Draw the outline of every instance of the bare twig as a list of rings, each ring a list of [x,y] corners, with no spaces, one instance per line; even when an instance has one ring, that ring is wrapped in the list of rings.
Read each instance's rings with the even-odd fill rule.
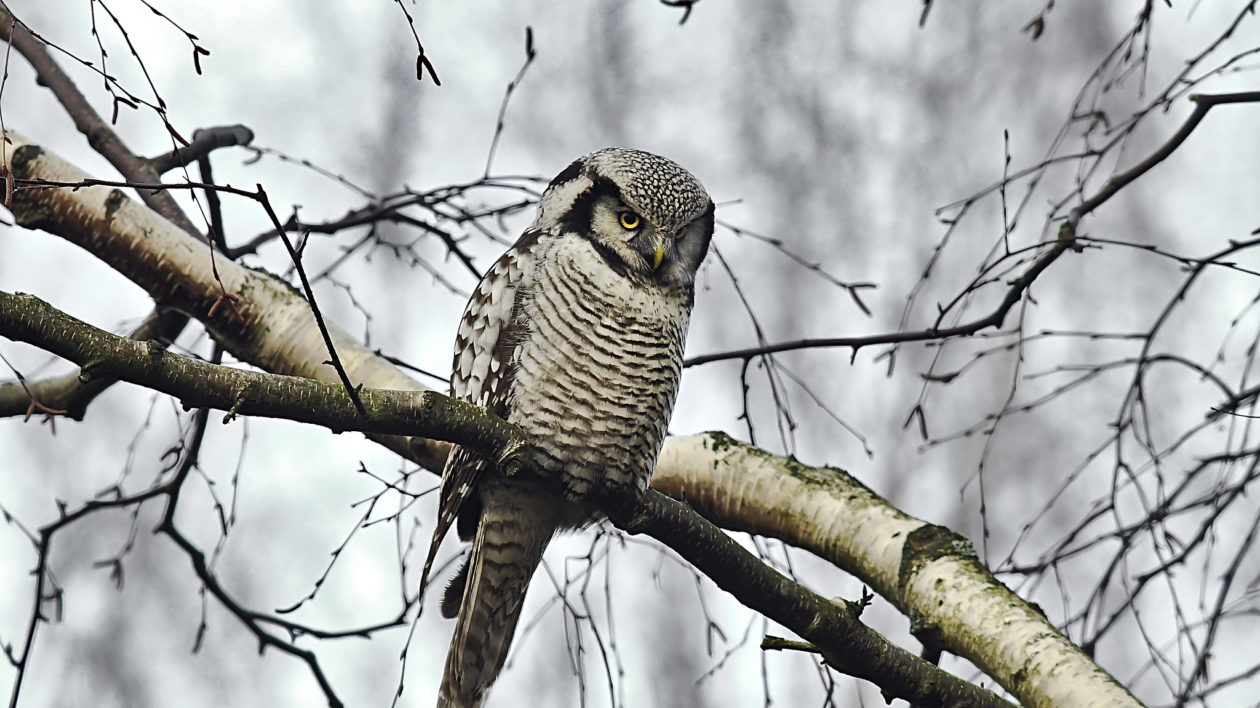
[[[492,164],[498,144],[505,126],[505,115],[513,93],[524,77],[536,56],[532,27],[527,26],[525,33],[525,48],[526,58],[516,75],[508,84],[503,97],[499,111],[493,136],[488,153],[483,177],[488,179],[490,175]]]
[[[1260,91],[1213,95],[1199,94],[1191,97],[1196,108],[1173,136],[1134,167],[1112,178],[1100,189],[1071,210],[1056,240],[1038,246],[1047,250],[1021,274],[1009,282],[1006,294],[994,309],[984,316],[953,327],[855,337],[813,338],[691,357],[683,364],[687,367],[734,359],[746,360],[759,356],[794,350],[846,347],[857,350],[867,346],[943,339],[968,336],[990,327],[1000,328],[1011,308],[1023,298],[1025,292],[1040,275],[1067,250],[1079,248],[1075,240],[1077,226],[1082,218],[1095,210],[1172,154],[1194,130],[1212,108],[1219,105],[1260,102]]]
[[[306,297],[330,356],[330,362],[334,367],[350,399],[361,416],[367,418],[367,413],[341,362],[322,314],[319,309],[300,257],[285,233],[273,209],[262,185],[258,183],[256,197],[261,204],[277,230],[299,276]]]
[[[422,80],[426,71],[436,86],[440,86],[441,82],[432,64],[426,55],[425,51],[415,27],[415,20],[407,9],[404,0],[394,0],[406,18],[417,48],[416,80]]]
[[[180,167],[184,167],[196,162],[213,151],[224,147],[249,145],[254,137],[253,132],[245,126],[238,124],[200,129],[193,132],[191,142],[186,146],[178,147],[171,151],[152,158],[148,161],[156,176]]]
[[[121,139],[92,107],[71,79],[57,64],[46,50],[43,43],[32,35],[23,23],[14,22],[6,7],[0,7],[0,40],[10,41],[36,71],[39,84],[50,89],[73,120],[77,129],[87,138],[90,145],[113,165],[126,180],[133,182],[156,182],[158,176],[149,163],[129,150]],[[157,192],[140,195],[150,207],[192,235],[203,238],[199,231],[169,195]]]

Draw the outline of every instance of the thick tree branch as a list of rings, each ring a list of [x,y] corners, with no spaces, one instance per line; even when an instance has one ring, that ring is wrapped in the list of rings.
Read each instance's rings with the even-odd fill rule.
[[[5,5],[0,4],[0,41],[10,42],[35,70],[38,83],[49,88],[93,149],[106,158],[125,179],[135,182],[157,181],[158,176],[176,165],[169,155],[148,161],[132,152],[104,119],[98,114],[68,75],[61,69],[40,40],[33,36]],[[111,381],[99,378],[86,385],[79,383],[77,373],[63,377],[31,383],[29,392],[22,387],[0,386],[0,416],[14,415],[15,406],[26,412],[34,401],[61,411],[77,420],[82,419],[88,404],[111,386]],[[235,144],[246,144],[252,140],[252,133],[241,125],[195,132],[193,145],[173,153],[182,156],[204,156],[217,147]],[[174,340],[187,325],[187,317],[177,312],[158,309],[151,313],[132,336],[138,339],[159,338],[165,340]],[[146,204],[191,235],[201,238],[200,233],[169,193],[142,189],[139,193]]]
[[[88,187],[80,189],[26,188],[16,189],[10,209],[20,225],[50,231],[80,246],[147,291],[158,304],[196,318],[235,357],[271,372],[325,381],[338,381],[337,371],[327,364],[328,350],[306,300],[286,282],[267,272],[245,268],[176,228],[159,215],[128,198],[120,189]],[[425,389],[342,330],[329,326],[329,335],[352,384],[388,389]],[[21,135],[9,130],[4,150],[16,178],[80,183],[90,177],[56,155],[26,141]],[[440,469],[446,451],[445,445],[409,445],[405,438],[377,440],[431,469]]]
[[[33,295],[0,293],[0,336],[30,344],[80,365],[82,381],[104,376],[143,386],[177,397],[186,408],[212,408],[229,412],[228,419],[235,415],[262,416],[320,425],[336,432],[353,431],[399,436],[420,435],[481,449],[515,449],[524,436],[511,425],[474,406],[432,391],[361,389],[366,416],[360,416],[341,384],[309,379],[234,369],[170,353],[157,342],[128,339],[96,328],[55,309]]]
[[[63,415],[74,420],[83,420],[90,403],[113,384],[113,380],[103,377],[93,377],[85,381],[78,370],[71,373],[34,382],[0,384],[0,417],[9,417],[39,412],[43,408],[61,411],[58,415]],[[188,319],[184,314],[171,311],[156,310],[129,335],[131,339],[140,341],[153,340],[169,344],[172,332],[177,333],[182,330]]]
[[[855,575],[912,620],[912,628],[920,639],[968,659],[1029,706],[1139,706],[1134,697],[1048,622],[1042,614],[1004,586],[981,564],[968,540],[946,529],[906,515],[841,469],[810,467],[793,459],[774,456],[717,432],[675,439],[660,457],[652,487],[687,503],[720,527],[776,538],[812,552]]]
[[[646,533],[671,548],[744,605],[781,624],[819,647],[829,663],[843,673],[871,681],[882,688],[886,699],[901,698],[916,706],[1011,706],[991,692],[957,678],[897,646],[859,621],[861,607],[858,603],[829,601],[772,569],[688,505],[650,489],[639,500],[603,499],[601,507],[618,527],[632,533]]]

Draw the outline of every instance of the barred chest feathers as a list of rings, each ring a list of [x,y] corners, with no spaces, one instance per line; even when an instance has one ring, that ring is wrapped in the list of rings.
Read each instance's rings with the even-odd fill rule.
[[[541,238],[532,270],[523,276],[521,310],[522,336],[511,358],[515,383],[509,397],[509,421],[521,426],[539,444],[549,472],[558,475],[574,496],[580,496],[597,483],[646,488],[664,437],[677,391],[690,308],[690,292],[683,288],[645,287],[609,267],[593,244],[575,233]]]

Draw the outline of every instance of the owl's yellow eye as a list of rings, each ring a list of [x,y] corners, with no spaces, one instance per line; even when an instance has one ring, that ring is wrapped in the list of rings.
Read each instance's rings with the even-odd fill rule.
[[[639,216],[633,212],[629,211],[624,211],[619,213],[619,222],[622,227],[627,230],[636,230],[641,224],[641,220]]]

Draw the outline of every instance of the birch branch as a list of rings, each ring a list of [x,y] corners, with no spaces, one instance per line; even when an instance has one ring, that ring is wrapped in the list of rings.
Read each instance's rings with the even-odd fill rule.
[[[970,661],[1031,708],[1141,706],[1137,699],[1061,633],[1038,611],[996,579],[979,560],[969,540],[951,531],[904,514],[840,468],[806,466],[794,459],[775,456],[716,432],[670,440],[658,463],[652,487],[671,497],[683,500],[722,528],[772,537],[807,550],[855,575],[911,619],[916,635]]]
[[[306,300],[288,283],[271,274],[241,266],[181,230],[155,212],[129,198],[121,189],[102,187],[71,189],[18,185],[10,209],[20,226],[48,231],[78,245],[144,289],[159,305],[179,311],[202,322],[210,333],[236,358],[273,373],[337,382],[335,369],[326,363],[328,353]],[[334,326],[329,335],[353,384],[386,389],[428,389]],[[92,179],[68,162],[10,130],[3,150],[16,179],[79,183]],[[447,446],[386,437],[377,441],[432,470],[441,470]]]

